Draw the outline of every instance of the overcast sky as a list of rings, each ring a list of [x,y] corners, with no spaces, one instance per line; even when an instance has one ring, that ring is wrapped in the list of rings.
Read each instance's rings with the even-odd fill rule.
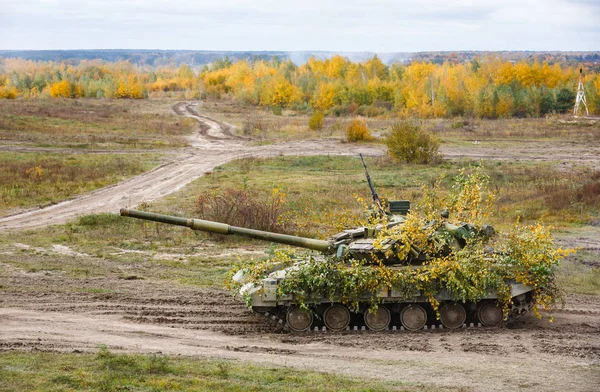
[[[192,0],[0,0],[0,49],[184,49],[207,50],[310,50],[396,52],[470,50],[600,50],[600,0],[371,0],[214,0],[208,1]]]

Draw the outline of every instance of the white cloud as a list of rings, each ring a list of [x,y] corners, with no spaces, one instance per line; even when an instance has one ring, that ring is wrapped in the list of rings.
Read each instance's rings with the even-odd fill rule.
[[[216,1],[120,0],[87,1],[79,0],[2,0],[0,19],[0,49],[136,48],[242,50],[303,50],[382,51],[386,52],[438,50],[600,50],[600,3],[593,0],[461,0],[457,1],[415,0],[332,0],[326,1],[220,0]]]

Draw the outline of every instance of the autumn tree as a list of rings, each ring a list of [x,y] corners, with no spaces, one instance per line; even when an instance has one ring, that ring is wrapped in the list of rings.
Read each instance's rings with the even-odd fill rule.
[[[59,97],[70,98],[72,95],[72,87],[70,83],[66,80],[62,80],[62,81],[55,83],[51,84],[50,87],[50,95],[53,97]]]

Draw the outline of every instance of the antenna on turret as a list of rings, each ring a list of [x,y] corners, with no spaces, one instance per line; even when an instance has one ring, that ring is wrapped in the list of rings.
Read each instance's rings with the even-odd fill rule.
[[[363,157],[361,153],[359,153],[366,175],[366,178],[372,194],[373,202],[378,206],[379,210],[379,211],[383,212],[384,210],[381,201],[378,196],[375,190],[372,182],[368,172],[366,164]]]
[[[588,106],[587,108],[586,100],[582,78],[582,69],[580,66],[580,71],[578,87],[577,92],[576,101],[573,114],[574,115],[576,116],[578,112],[580,104],[583,103],[583,107],[584,106],[586,111],[586,115],[589,116]]]

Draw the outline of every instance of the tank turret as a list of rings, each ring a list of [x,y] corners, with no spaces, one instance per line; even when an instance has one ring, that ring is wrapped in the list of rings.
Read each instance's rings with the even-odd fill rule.
[[[192,218],[187,218],[129,209],[121,209],[119,213],[123,216],[186,227],[194,230],[227,235],[235,235],[317,251],[327,255],[334,255],[341,259],[355,259],[364,261],[368,263],[375,260],[387,265],[396,264],[420,264],[428,257],[416,248],[411,248],[406,260],[400,260],[384,256],[386,251],[400,244],[396,241],[390,240],[378,247],[374,245],[378,232],[384,229],[383,225],[379,225],[373,228],[367,227],[361,227],[345,230],[324,240],[303,237],[239,227],[217,222]],[[385,225],[388,229],[403,224],[407,218],[401,213],[406,213],[410,205],[409,201],[391,201],[387,210],[387,221]],[[454,237],[454,246],[461,247],[466,239],[478,233],[474,228],[468,225],[457,226],[446,223],[440,228]],[[486,227],[487,234],[494,233],[490,225]]]

